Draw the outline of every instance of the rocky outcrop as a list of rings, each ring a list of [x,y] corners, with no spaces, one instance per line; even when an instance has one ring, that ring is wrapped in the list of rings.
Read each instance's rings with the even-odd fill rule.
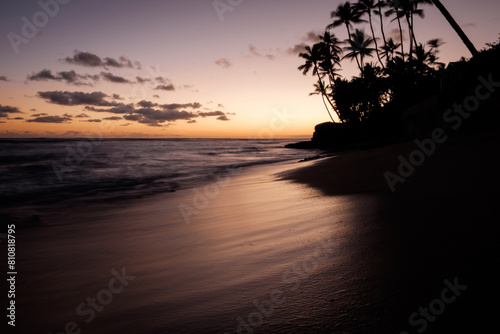
[[[324,122],[315,126],[315,130],[311,141],[295,143],[286,145],[287,148],[304,149],[335,149],[342,148],[356,140],[356,132],[353,126],[343,123]]]

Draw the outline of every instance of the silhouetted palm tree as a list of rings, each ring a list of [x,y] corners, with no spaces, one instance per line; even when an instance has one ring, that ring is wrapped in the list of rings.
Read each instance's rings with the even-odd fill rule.
[[[359,67],[362,75],[364,71],[364,61],[363,61],[366,56],[371,57],[375,49],[369,46],[374,43],[372,38],[367,37],[363,30],[356,29],[354,33],[351,35],[351,39],[347,41],[349,45],[343,49],[350,52],[343,57],[345,58],[349,58],[351,59],[359,57],[360,60],[359,64],[361,65]]]
[[[379,50],[378,45],[373,26],[372,19],[372,13],[375,9],[375,0],[359,0],[357,4],[354,6],[356,6],[358,11],[362,14],[367,14],[369,19],[369,23],[373,39],[375,46],[377,57],[382,67],[385,67],[381,59],[380,55],[378,51]]]
[[[399,47],[400,45],[399,43],[395,43],[393,39],[391,38],[389,38],[386,43],[382,48],[386,54],[387,59],[385,60],[388,62],[392,61],[394,58],[394,54]]]
[[[340,66],[341,57],[342,49],[340,46],[341,43],[335,35],[325,30],[324,34],[319,36],[321,47],[321,51],[323,58],[319,65],[320,69],[327,74],[329,78],[330,84],[333,84],[335,77],[339,75],[335,67],[336,65]]]
[[[380,20],[380,28],[383,39],[384,45],[384,47],[387,45],[387,40],[385,35],[383,17],[383,10],[381,10],[387,6],[387,4],[385,1],[381,0],[379,1],[378,1],[376,5],[376,9],[374,9],[374,13],[378,15]],[[388,55],[386,51],[385,55],[388,60]],[[385,50],[385,48],[383,48],[381,49]]]
[[[464,32],[451,15],[442,3],[438,0],[431,0],[433,4],[437,7],[453,28],[457,33],[462,40],[473,56],[477,56],[479,53],[473,44]]]
[[[410,43],[409,52],[409,61],[413,60],[412,53],[413,55],[414,46],[417,46],[418,44],[416,40],[414,32],[413,23],[414,15],[418,15],[423,18],[423,10],[418,9],[418,2],[410,0],[401,0],[401,8],[400,15],[405,18],[408,27],[408,31]]]
[[[347,1],[343,4],[339,5],[336,10],[331,12],[331,18],[335,20],[331,24],[327,26],[327,29],[331,29],[343,25],[346,27],[348,34],[348,38],[351,42],[351,28],[353,23],[360,23],[365,21],[361,19],[361,13],[357,9],[357,8]],[[359,68],[361,65],[357,57],[355,58]]]
[[[388,0],[387,3],[390,9],[388,9],[385,13],[386,18],[395,14],[396,16],[397,17],[393,20],[397,20],[400,34],[400,40],[401,54],[403,61],[404,59],[404,48],[403,33],[401,23],[401,19],[400,21],[401,16],[400,11],[401,13],[401,4],[399,0]]]
[[[328,98],[327,92],[320,73],[319,68],[319,64],[323,59],[324,53],[323,47],[325,46],[320,43],[316,43],[318,44],[314,44],[312,48],[308,46],[305,47],[307,53],[300,53],[298,56],[305,59],[305,63],[297,68],[303,72],[304,76],[312,69],[312,75],[318,76],[318,81],[315,86],[317,92],[318,90],[321,94],[324,100],[325,96],[334,110],[335,108],[331,101]],[[332,122],[335,122],[331,114],[329,109],[326,104],[323,99],[326,108]]]

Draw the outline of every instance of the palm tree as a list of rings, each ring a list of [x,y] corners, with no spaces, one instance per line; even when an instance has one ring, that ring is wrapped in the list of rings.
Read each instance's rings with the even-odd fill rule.
[[[473,56],[477,56],[479,53],[473,44],[464,32],[451,15],[442,3],[438,0],[431,0],[433,4],[437,7],[453,28],[457,33],[462,40]]]
[[[387,44],[387,42],[384,29],[383,17],[383,13],[382,9],[386,7],[387,5],[387,3],[385,1],[381,0],[379,1],[378,1],[376,5],[376,9],[374,9],[374,13],[378,15],[379,15],[380,23],[381,27],[380,28],[384,43],[384,48]],[[388,60],[388,56],[387,51],[385,55]]]
[[[367,37],[363,30],[356,29],[354,33],[350,35],[352,39],[345,41],[349,43],[349,45],[343,49],[350,52],[343,57],[348,58],[354,59],[352,58],[360,59],[359,66],[362,76],[364,71],[364,63],[363,61],[366,56],[371,57],[373,52],[375,49],[369,46],[374,43],[373,39]]]
[[[386,43],[382,48],[386,54],[387,59],[385,60],[388,62],[392,61],[394,58],[394,54],[399,47],[400,45],[399,43],[395,43],[393,39],[391,38],[389,38]]]
[[[329,109],[324,101],[325,96],[326,97],[333,109],[336,110],[333,104],[328,98],[327,92],[324,84],[322,76],[319,71],[319,63],[323,60],[324,50],[323,51],[324,45],[318,43],[314,44],[312,48],[308,46],[305,47],[307,53],[300,53],[298,56],[305,59],[305,63],[297,68],[305,75],[312,69],[312,75],[317,75],[318,79],[317,85],[315,85],[317,91],[321,93],[325,107],[332,121],[335,122],[331,114]]]
[[[403,34],[400,17],[401,17],[401,13],[400,15],[401,9],[401,4],[399,0],[388,0],[387,2],[390,9],[385,12],[385,16],[387,17],[396,14],[396,18],[393,20],[396,20],[397,18],[400,35],[400,39],[401,43],[400,42],[401,50],[401,55],[404,62],[404,47]]]
[[[321,50],[322,56],[323,58],[319,65],[320,69],[325,73],[328,74],[330,84],[332,84],[336,76],[338,76],[335,66],[336,65],[340,66],[341,56],[342,50],[340,46],[341,43],[337,37],[326,30],[323,35],[318,36],[320,40]]]
[[[361,19],[361,14],[357,9],[357,8],[347,1],[343,4],[339,4],[336,10],[331,12],[331,18],[335,20],[331,24],[327,26],[327,29],[332,29],[345,24],[348,34],[348,38],[351,42],[351,28],[353,23],[360,23],[365,21]],[[356,61],[359,67],[361,66],[359,61],[356,56]]]
[[[385,68],[378,51],[379,50],[378,45],[373,26],[372,19],[372,11],[374,11],[376,7],[375,6],[375,1],[373,0],[359,0],[359,2],[354,6],[356,6],[358,11],[362,14],[366,13],[368,15],[370,28],[375,46],[377,57],[382,67]]]

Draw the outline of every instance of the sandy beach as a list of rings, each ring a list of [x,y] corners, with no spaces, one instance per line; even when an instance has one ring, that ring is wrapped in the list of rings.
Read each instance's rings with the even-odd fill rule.
[[[408,154],[413,148],[412,143],[400,144],[364,151],[347,152],[326,160],[303,163],[290,162],[250,168],[221,177],[218,181],[201,187],[114,204],[105,204],[45,214],[40,227],[17,230],[17,245],[19,274],[16,287],[17,319],[16,333],[38,332],[59,333],[215,333],[416,333],[425,326],[425,333],[457,333],[458,329],[488,328],[495,310],[486,306],[484,298],[492,295],[498,236],[493,218],[498,180],[498,161],[492,158],[498,150],[498,134],[491,134],[445,143],[392,194],[384,179],[384,171],[397,169],[398,155]],[[453,303],[434,302],[449,284],[459,287]],[[410,315],[431,304],[437,315],[416,316],[409,322]]]
[[[351,313],[367,295],[361,291],[366,277],[351,277],[352,273],[362,269],[349,263],[358,250],[351,246],[359,224],[365,224],[376,208],[377,199],[366,196],[323,197],[316,189],[286,181],[276,181],[276,174],[297,166],[295,162],[252,168],[203,187],[130,202],[125,205],[104,205],[43,216],[42,227],[19,230],[17,241],[19,270],[17,290],[18,331],[63,332],[65,327],[89,333],[127,332],[132,333],[303,332],[319,332],[333,330],[337,323],[351,317]],[[180,204],[199,210],[187,223],[179,209]],[[121,288],[116,273],[129,278]],[[337,305],[343,305],[339,314],[333,314]]]

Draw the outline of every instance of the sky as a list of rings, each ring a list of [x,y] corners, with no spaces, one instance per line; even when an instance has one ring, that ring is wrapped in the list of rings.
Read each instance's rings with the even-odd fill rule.
[[[227,138],[263,138],[310,137],[316,124],[330,120],[319,95],[308,96],[316,79],[310,75],[305,76],[297,69],[303,62],[298,56],[304,45],[312,45],[330,22],[330,13],[343,1],[333,0],[119,0],[45,0],[37,1],[18,0],[3,3],[0,13],[0,137],[83,137],[93,134],[108,137]],[[500,28],[500,2],[496,0],[459,1],[441,0],[479,50],[499,38]],[[445,43],[440,49],[440,61],[446,63],[471,55],[436,7],[424,6],[425,20],[417,19],[415,23],[416,39],[421,42],[440,37]],[[357,74],[354,64],[345,59],[340,74],[347,78]],[[344,28],[340,27],[331,31],[341,40],[348,38]],[[386,21],[389,35],[396,26]]]

